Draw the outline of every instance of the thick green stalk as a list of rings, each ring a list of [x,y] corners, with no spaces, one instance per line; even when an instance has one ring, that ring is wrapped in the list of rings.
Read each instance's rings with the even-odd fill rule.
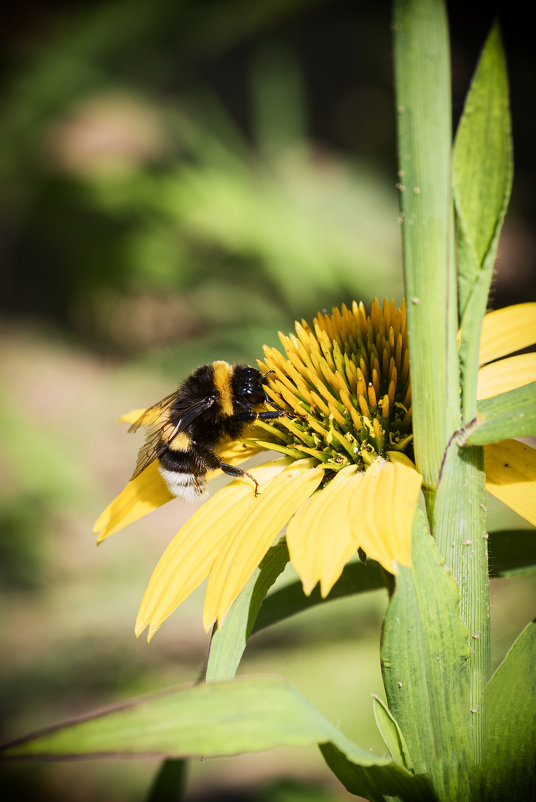
[[[451,134],[450,63],[447,20],[443,0],[394,0],[394,19],[395,72],[401,213],[412,391],[414,440],[417,465],[423,476],[425,492],[435,489],[443,455],[450,436],[459,424],[459,385],[456,342],[457,312],[455,269],[452,253],[452,205],[450,185]]]
[[[423,476],[429,521],[439,549],[460,588],[460,614],[467,628],[470,653],[467,665],[459,670],[469,672],[469,689],[463,703],[466,716],[460,730],[460,739],[469,728],[472,741],[472,760],[480,763],[484,747],[485,725],[485,689],[489,666],[489,586],[487,572],[487,545],[482,454],[480,448],[461,449],[452,434],[460,427],[460,386],[456,339],[457,327],[457,300],[451,191],[451,129],[448,33],[444,4],[439,0],[395,0],[395,72],[400,174],[399,178],[413,406],[416,463]],[[467,758],[456,747],[444,760],[451,768]],[[456,798],[462,788],[441,789],[442,798]],[[455,727],[457,704],[453,697],[450,717]],[[436,659],[449,659],[447,644],[445,654]],[[468,777],[473,773],[467,765]]]

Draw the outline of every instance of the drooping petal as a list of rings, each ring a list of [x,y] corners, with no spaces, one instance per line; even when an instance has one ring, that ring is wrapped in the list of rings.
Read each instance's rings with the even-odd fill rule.
[[[322,467],[311,468],[309,460],[295,462],[267,485],[235,524],[235,531],[219,553],[211,570],[205,598],[203,621],[207,631],[217,619],[220,623],[283,527],[300,506],[310,497],[321,481],[324,471]]]
[[[141,407],[140,409],[134,409],[120,416],[117,420],[118,423],[126,423],[133,424],[147,411]]]
[[[154,570],[140,607],[136,624],[136,636],[149,626],[148,641],[162,623],[207,576],[216,557],[243,517],[248,517],[256,499],[251,482],[246,476],[235,480],[223,488],[200,507],[181,529],[166,549]],[[251,470],[262,488],[287,466],[288,460],[279,459]]]
[[[484,456],[486,480],[486,489],[518,514],[536,526],[536,449],[516,440],[507,440],[484,446]]]
[[[523,349],[536,343],[536,303],[523,303],[495,310],[485,315],[482,327],[480,345],[479,364],[482,365],[506,355]]]
[[[485,365],[480,368],[478,375],[477,398],[481,400],[512,390],[536,380],[536,353],[527,353],[502,359]]]
[[[350,502],[351,523],[357,545],[363,549],[369,558],[377,560],[385,569],[396,574],[398,564],[409,566],[411,562],[411,533],[413,517],[423,479],[405,456],[390,452],[390,458],[394,461],[388,461],[381,458],[376,459],[365,473]]]
[[[324,489],[314,495],[300,507],[288,524],[286,537],[292,564],[302,580],[304,591],[308,596],[319,580],[322,594],[325,598],[339,577],[346,563],[356,553],[356,542],[350,524],[349,504],[352,494],[363,477],[364,473],[356,473],[357,466],[353,465],[342,469]]]
[[[101,514],[94,525],[93,534],[98,534],[97,543],[100,543],[109,536],[146,515],[174,498],[168,489],[158,470],[158,462],[154,461],[139,476],[129,482]]]
[[[412,462],[405,454],[398,452],[388,452],[388,456],[395,469],[394,492],[392,509],[394,546],[401,557],[394,558],[403,565],[410,565],[411,537],[414,516],[422,483],[422,477]]]

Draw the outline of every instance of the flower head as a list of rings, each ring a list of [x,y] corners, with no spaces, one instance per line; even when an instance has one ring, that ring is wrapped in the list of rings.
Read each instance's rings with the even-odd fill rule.
[[[332,315],[321,313],[314,319],[312,328],[304,321],[296,324],[296,335],[279,335],[285,351],[283,356],[277,349],[265,347],[265,360],[259,365],[273,372],[268,393],[277,406],[283,401],[296,414],[296,418],[282,418],[272,424],[260,423],[270,435],[261,444],[296,458],[308,456],[332,473],[353,464],[359,473],[371,466],[375,459],[392,451],[402,453],[412,449],[411,408],[405,306],[398,310],[393,303],[384,302],[383,311],[375,300],[368,316],[362,303],[333,309]],[[327,481],[333,477],[328,472]]]
[[[296,334],[280,335],[284,353],[266,346],[260,367],[268,373],[267,393],[275,407],[287,409],[288,415],[272,421],[256,421],[245,442],[228,443],[219,457],[234,465],[265,449],[282,455],[250,470],[261,490],[256,497],[250,479],[242,476],[229,483],[199,508],[176,535],[157,564],[141,604],[136,627],[137,635],[149,626],[149,639],[177,606],[208,576],[203,618],[206,630],[223,618],[285,525],[290,558],[308,594],[318,582],[325,597],[338,579],[346,562],[359,550],[391,572],[410,564],[411,526],[422,480],[412,461],[411,398],[405,307],[373,302],[368,316],[362,303],[319,314],[310,326],[304,321],[296,324]],[[536,451],[514,440],[485,447],[488,489],[531,521],[536,483]],[[101,540],[172,498],[154,462],[130,483],[101,515],[95,527]],[[496,327],[484,326],[482,362],[490,363],[515,349],[510,338],[491,351],[484,336],[492,341]],[[509,448],[509,464],[522,474],[505,477],[495,460],[497,447]],[[499,381],[493,371],[503,376],[503,391],[524,382],[514,370],[509,383],[500,372],[505,358],[488,371],[487,381]],[[526,305],[533,324],[536,305]],[[129,422],[139,417],[138,410],[123,418]],[[499,341],[508,324],[499,327]]]

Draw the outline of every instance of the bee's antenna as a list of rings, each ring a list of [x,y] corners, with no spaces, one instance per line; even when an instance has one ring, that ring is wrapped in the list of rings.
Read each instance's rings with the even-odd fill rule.
[[[274,369],[270,369],[264,374],[263,374],[262,378],[265,379],[269,374],[274,373],[275,373],[275,371]]]

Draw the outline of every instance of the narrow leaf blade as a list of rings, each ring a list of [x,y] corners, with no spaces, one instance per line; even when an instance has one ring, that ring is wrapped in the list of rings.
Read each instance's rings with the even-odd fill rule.
[[[504,53],[498,27],[495,23],[486,42],[468,93],[456,135],[453,159],[453,189],[458,225],[459,310],[461,322],[460,355],[463,395],[463,422],[472,419],[476,413],[476,394],[480,332],[486,308],[499,235],[510,196],[513,170],[511,127],[507,76]]]
[[[387,706],[378,696],[373,695],[373,704],[375,720],[383,740],[389,751],[393,759],[397,762],[409,768],[412,768],[412,764],[408,749],[405,740],[396,720]]]
[[[463,312],[465,304],[495,237],[498,224],[504,216],[512,182],[511,133],[508,92],[505,61],[498,25],[494,24],[483,50],[468,93],[456,135],[453,158],[453,187],[459,223],[475,257],[471,263],[464,261],[460,263],[460,308]]]
[[[206,670],[206,682],[232,679],[235,675],[267,591],[284,569],[289,559],[287,544],[283,541],[270,549],[227,615],[222,628],[216,628],[212,636]]]

